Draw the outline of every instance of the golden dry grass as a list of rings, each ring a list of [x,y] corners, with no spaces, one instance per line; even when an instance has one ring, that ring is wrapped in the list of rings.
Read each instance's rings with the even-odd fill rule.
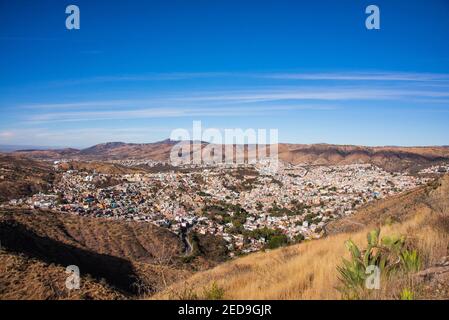
[[[195,291],[201,292],[215,282],[225,290],[225,298],[230,299],[340,299],[340,293],[336,288],[339,284],[336,268],[341,262],[342,257],[349,257],[344,245],[345,240],[350,238],[361,246],[365,246],[366,240],[366,233],[371,229],[367,228],[354,234],[343,233],[326,238],[268,252],[255,253],[219,266],[211,270],[194,275],[188,281],[176,285],[154,298],[168,298],[173,291],[183,290],[187,287],[192,287]],[[383,235],[406,234],[424,256],[426,262],[430,263],[447,254],[447,248],[449,241],[448,234],[426,224],[426,220],[430,218],[426,212],[415,216],[406,222],[383,227],[381,231]]]
[[[119,292],[105,283],[98,282],[88,276],[82,276],[80,283],[80,290],[70,290],[65,287],[65,282],[68,275],[67,274],[64,267],[45,263],[41,261],[27,257],[23,255],[12,254],[0,250],[0,254],[2,262],[0,265],[0,300],[14,300],[18,299],[37,300],[60,299],[76,300],[85,299],[102,299],[106,300],[127,299],[124,295]]]
[[[340,293],[336,288],[339,284],[336,267],[341,264],[342,257],[350,257],[344,245],[345,240],[351,239],[362,248],[366,247],[366,234],[376,226],[370,223],[366,227],[354,232],[338,233],[319,240],[311,241],[267,252],[261,252],[249,255],[229,262],[207,271],[195,274],[186,281],[173,285],[167,290],[151,298],[156,299],[183,298],[173,293],[194,291],[201,299],[201,293],[214,282],[225,290],[225,299],[341,299]],[[423,259],[424,267],[431,266],[442,257],[448,255],[449,237],[448,227],[449,223],[449,214],[445,200],[449,202],[449,179],[446,177],[438,188],[427,193],[427,200],[433,201],[433,206],[411,205],[406,217],[402,221],[381,227],[381,236],[390,235],[407,235],[407,243],[418,250]],[[403,285],[414,286],[408,279],[397,279],[397,281],[388,281],[384,279],[380,290],[370,297],[365,298],[388,299],[397,298],[398,292]],[[412,195],[411,201],[422,201]],[[426,298],[418,294],[418,298]],[[417,286],[413,290],[420,290]]]

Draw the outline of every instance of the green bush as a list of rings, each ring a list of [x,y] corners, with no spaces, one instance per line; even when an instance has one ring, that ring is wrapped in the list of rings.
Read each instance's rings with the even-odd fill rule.
[[[303,234],[299,234],[295,236],[294,239],[295,241],[299,243],[300,242],[301,242],[305,240],[305,238]]]
[[[263,239],[265,242],[265,249],[274,249],[289,243],[288,237],[284,234],[283,234],[281,230],[264,227],[257,229],[244,233],[247,237],[255,239]]]
[[[277,235],[270,238],[266,246],[269,249],[273,249],[286,245],[288,242],[288,238],[286,235],[282,234],[281,235]]]

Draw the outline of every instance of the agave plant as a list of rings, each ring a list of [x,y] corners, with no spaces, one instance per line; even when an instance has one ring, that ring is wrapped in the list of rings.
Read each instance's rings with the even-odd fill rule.
[[[363,261],[361,253],[357,245],[352,242],[352,240],[345,241],[346,248],[350,251],[351,255],[350,261],[344,258],[342,260],[343,266],[337,266],[337,270],[339,273],[339,280],[343,285],[342,287],[338,288],[346,298],[350,299],[358,297],[358,292],[361,290],[366,278],[366,274],[365,273],[366,269]]]
[[[360,294],[366,290],[365,283],[367,279],[370,275],[368,267],[373,266],[377,267],[381,275],[388,276],[398,272],[410,272],[419,271],[421,264],[421,260],[416,250],[410,251],[405,248],[405,236],[387,236],[380,238],[380,229],[371,230],[367,235],[367,248],[361,251],[352,240],[345,241],[345,245],[351,255],[349,260],[342,258],[342,265],[337,267],[339,275],[338,279],[342,285],[338,288],[345,298],[350,299],[356,299],[360,297]]]
[[[420,256],[416,250],[404,250],[400,255],[401,260],[403,268],[405,272],[416,272],[420,270],[422,265]]]

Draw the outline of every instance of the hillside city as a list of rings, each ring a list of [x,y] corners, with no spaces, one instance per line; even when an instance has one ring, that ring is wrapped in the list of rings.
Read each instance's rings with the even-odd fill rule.
[[[369,202],[409,190],[425,183],[430,179],[423,174],[449,171],[449,167],[432,167],[415,176],[404,173],[390,173],[370,164],[358,164],[331,166],[294,165],[282,162],[276,172],[268,170],[269,165],[263,162],[239,165],[232,164],[211,166],[191,165],[174,168],[163,162],[148,160],[117,160],[109,162],[130,168],[141,167],[166,169],[143,173],[109,174],[70,169],[66,170],[64,166],[69,160],[54,161],[53,168],[61,177],[55,181],[52,192],[35,194],[31,197],[11,200],[8,205],[55,210],[64,214],[148,222],[168,229],[185,239],[190,233],[209,234],[224,239],[230,256],[256,251],[265,248],[274,248],[284,244],[319,238],[324,235],[326,225],[329,221],[353,214],[355,210]]]

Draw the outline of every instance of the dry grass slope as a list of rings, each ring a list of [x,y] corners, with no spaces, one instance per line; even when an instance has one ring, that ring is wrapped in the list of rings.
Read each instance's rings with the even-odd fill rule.
[[[362,246],[366,246],[366,233],[379,225],[383,235],[406,235],[408,243],[418,250],[423,258],[424,268],[432,267],[443,257],[448,256],[449,242],[449,175],[434,184],[407,194],[375,203],[363,209],[359,216],[355,216],[356,223],[346,223],[356,228],[335,228],[331,235],[325,238],[267,252],[260,252],[225,263],[213,269],[194,275],[186,281],[177,283],[151,298],[158,299],[184,298],[179,293],[195,293],[199,296],[214,283],[224,289],[226,299],[341,299],[340,292],[336,289],[339,284],[336,267],[341,264],[341,258],[350,256],[343,243],[349,239]],[[445,272],[443,282],[435,283],[418,281],[413,278],[387,282],[383,281],[380,290],[364,298],[387,299],[397,299],[400,291],[405,286],[411,287],[416,293],[415,298],[449,298],[449,273]],[[396,219],[386,219],[393,216]]]
[[[166,230],[149,224],[80,217],[46,211],[5,209],[0,212],[0,239],[2,247],[0,254],[0,299],[48,299],[84,298],[105,299],[131,297],[136,297],[144,293],[154,292],[177,280],[191,274],[188,267],[175,259],[183,250],[182,244],[177,236]],[[66,277],[65,266],[77,265],[86,280],[85,287],[77,294],[68,292],[64,285]]]
[[[6,201],[12,199],[28,196],[34,193],[47,191],[50,187],[55,177],[52,167],[47,163],[19,157],[5,156],[0,154],[0,202]]]

